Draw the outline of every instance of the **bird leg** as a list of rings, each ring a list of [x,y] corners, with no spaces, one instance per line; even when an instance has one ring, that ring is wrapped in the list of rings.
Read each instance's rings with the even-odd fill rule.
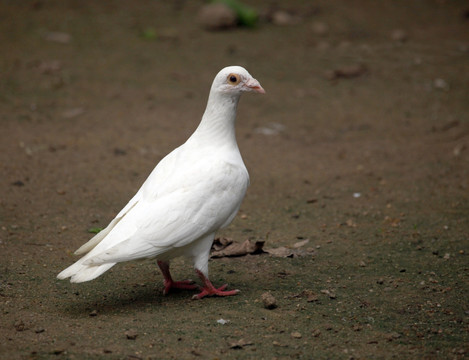
[[[198,294],[193,296],[192,299],[200,299],[206,296],[230,296],[238,294],[240,290],[233,290],[225,291],[227,284],[224,285],[216,289],[211,282],[200,270],[196,269],[196,271],[203,283],[202,291]]]
[[[200,289],[198,285],[194,284],[194,281],[190,280],[174,281],[170,273],[169,266],[168,262],[158,260],[157,262],[160,269],[164,277],[164,287],[163,294],[166,295],[170,292],[171,289],[176,289],[195,290]]]

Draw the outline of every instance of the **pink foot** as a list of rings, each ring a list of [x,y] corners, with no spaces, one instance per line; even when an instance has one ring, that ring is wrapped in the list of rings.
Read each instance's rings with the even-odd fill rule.
[[[171,276],[169,269],[169,263],[162,261],[157,261],[159,267],[164,277],[164,287],[163,294],[166,295],[173,289],[194,290],[199,289],[199,286],[195,284],[193,280],[174,281]]]
[[[198,274],[202,281],[204,285],[201,292],[198,294],[193,296],[192,299],[201,299],[207,296],[230,296],[238,294],[241,291],[237,290],[232,290],[226,291],[224,290],[228,287],[227,286],[226,284],[218,288],[215,288],[208,278],[200,271],[196,269],[197,274]]]
[[[164,281],[164,287],[163,294],[166,295],[173,289],[192,290],[196,290],[200,288],[198,285],[196,285],[194,281],[190,280],[175,281],[166,279]]]

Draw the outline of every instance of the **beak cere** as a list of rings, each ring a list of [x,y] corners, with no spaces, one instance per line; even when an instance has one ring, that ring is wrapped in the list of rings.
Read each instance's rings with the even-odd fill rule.
[[[250,91],[254,91],[263,94],[265,94],[265,91],[257,80],[253,78],[250,78],[245,84],[245,85],[247,88],[246,90]]]

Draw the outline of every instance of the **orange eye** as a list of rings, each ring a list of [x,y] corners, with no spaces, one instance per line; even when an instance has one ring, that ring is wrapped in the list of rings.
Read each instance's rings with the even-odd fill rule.
[[[240,76],[236,74],[230,73],[227,78],[227,82],[231,85],[237,85],[240,81]]]

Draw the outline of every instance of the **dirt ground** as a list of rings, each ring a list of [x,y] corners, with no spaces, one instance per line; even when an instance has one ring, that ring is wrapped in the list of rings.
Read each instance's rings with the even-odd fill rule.
[[[327,359],[461,359],[468,356],[469,150],[469,7],[466,1],[385,1],[359,0],[277,2],[277,7],[288,12],[284,26],[264,20],[255,28],[208,32],[196,21],[201,1],[5,1],[0,2],[0,294],[0,358],[5,359]],[[238,143],[251,176],[251,184],[237,219],[219,235],[241,242],[247,239],[266,240],[265,248],[288,247],[307,238],[310,255],[284,258],[261,255],[215,259],[210,262],[211,281],[241,290],[239,296],[192,301],[190,291],[162,296],[162,278],[153,260],[120,264],[93,282],[78,284],[55,280],[57,273],[77,260],[72,252],[92,236],[88,229],[104,227],[129,200],[159,160],[188,137],[199,123],[213,77],[223,66],[244,65],[268,92],[265,96],[246,94],[240,102],[237,124]],[[172,265],[176,278],[194,277],[191,263],[181,258]],[[261,13],[276,14],[273,1],[245,1]],[[260,295],[269,291],[276,299],[277,309],[265,309]]]

